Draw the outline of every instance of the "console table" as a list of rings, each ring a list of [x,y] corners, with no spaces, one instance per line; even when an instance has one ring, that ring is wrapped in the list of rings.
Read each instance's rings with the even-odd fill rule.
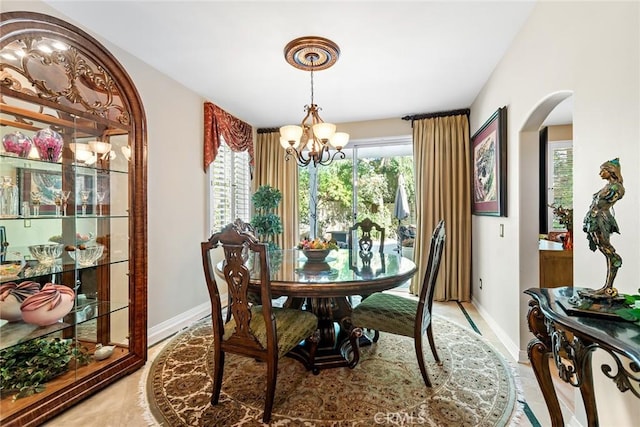
[[[563,307],[569,307],[568,300],[580,289],[571,287],[543,289],[533,288],[524,291],[533,298],[529,303],[529,309],[527,317],[529,328],[535,337],[528,345],[528,356],[549,411],[553,427],[564,426],[563,417],[552,380],[549,365],[549,357],[553,357],[560,378],[575,387],[579,387],[584,403],[587,416],[588,426],[598,426],[598,416],[593,385],[592,364],[592,352],[601,348],[615,360],[615,366],[604,364],[600,367],[605,376],[613,380],[621,392],[629,391],[640,399],[640,326],[630,322],[585,316],[568,316]]]

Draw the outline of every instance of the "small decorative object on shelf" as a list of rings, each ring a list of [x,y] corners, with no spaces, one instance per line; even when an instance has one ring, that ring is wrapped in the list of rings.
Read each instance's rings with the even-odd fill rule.
[[[44,128],[36,133],[33,139],[34,144],[38,152],[40,159],[51,162],[59,162],[62,153],[63,141],[62,136],[58,133],[50,128]]]
[[[61,212],[62,198],[61,191],[54,191],[54,195],[55,215],[57,216],[61,216]]]
[[[31,191],[31,200],[33,207],[33,216],[37,217],[39,216],[41,200],[42,200],[42,193],[39,191]]]
[[[96,200],[98,204],[98,216],[102,216],[103,214],[103,203],[105,199],[106,195],[106,192],[102,191],[97,191],[96,194]]]
[[[63,216],[67,216],[67,205],[69,197],[71,192],[67,190],[63,190],[62,192],[61,190],[62,213]]]
[[[81,201],[82,215],[86,217],[86,210],[90,195],[91,191],[89,190],[83,190],[81,192],[80,190]]]
[[[97,244],[88,246],[81,245],[73,250],[68,252],[71,258],[78,263],[82,267],[92,266],[96,261],[102,257],[104,249],[104,245],[100,244]]]
[[[29,281],[24,281],[19,284],[11,282],[0,285],[0,319],[6,320],[10,322],[22,321],[22,313],[20,307],[26,298],[39,292],[40,290],[40,286],[37,282]]]
[[[618,270],[622,264],[622,259],[610,242],[611,233],[619,233],[619,228],[611,209],[616,202],[624,196],[625,192],[619,159],[616,158],[605,162],[600,167],[600,177],[607,181],[604,187],[594,194],[592,202],[583,222],[583,229],[587,234],[589,249],[594,252],[597,248],[605,256],[607,264],[607,273],[604,286],[597,290],[582,291],[580,296],[598,299],[603,298],[615,298],[618,294],[618,290],[612,286]]]
[[[2,176],[2,181],[0,185],[0,217],[7,218],[17,217],[19,215],[18,211],[19,207],[19,198],[18,187],[12,182],[12,178],[9,176]]]
[[[75,294],[74,290],[67,286],[63,285],[58,285],[51,283],[46,283],[39,292],[26,298],[21,305],[22,317],[26,323],[34,324],[40,326],[47,326],[56,323],[71,311],[74,303]]]
[[[25,158],[27,158],[32,146],[32,141],[30,138],[19,131],[14,131],[16,132],[9,133],[4,136],[2,140],[4,148],[7,154],[14,155]]]
[[[98,343],[95,348],[94,357],[97,361],[106,359],[110,357],[113,353],[115,346],[113,345],[108,346],[104,346],[100,343]]]
[[[55,260],[61,256],[64,245],[56,243],[47,243],[43,244],[31,245],[28,248],[31,254],[40,264],[45,265],[52,265],[55,261]]]

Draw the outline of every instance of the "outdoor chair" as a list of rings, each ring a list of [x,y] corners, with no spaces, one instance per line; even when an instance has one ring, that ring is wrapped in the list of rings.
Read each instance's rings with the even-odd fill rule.
[[[267,244],[261,243],[251,233],[244,231],[235,224],[229,224],[221,232],[213,234],[209,240],[201,243],[202,258],[205,277],[211,303],[213,330],[213,388],[211,404],[216,405],[219,400],[222,384],[225,354],[230,353],[246,356],[266,363],[267,377],[263,422],[268,423],[270,419],[274,400],[278,368],[278,360],[299,344],[306,339],[310,344],[307,370],[313,369],[315,361],[315,354],[319,340],[318,319],[313,313],[294,309],[272,307],[271,286]],[[212,261],[211,252],[221,244],[225,256],[224,277],[228,287],[231,317],[229,322],[223,323],[220,293],[214,278],[215,266]],[[261,305],[251,304],[248,299],[251,273],[254,267],[259,268],[260,292]]]
[[[350,339],[354,355],[354,364],[358,363],[360,355],[359,344],[359,339],[364,329],[371,329],[409,337],[413,337],[416,354],[421,373],[426,386],[431,387],[423,355],[423,336],[426,331],[431,350],[437,363],[441,363],[436,350],[431,324],[432,316],[432,305],[435,283],[437,278],[445,241],[445,232],[444,221],[440,221],[432,235],[426,270],[418,301],[393,294],[380,292],[372,294],[353,309],[351,317],[353,328],[350,334]]]

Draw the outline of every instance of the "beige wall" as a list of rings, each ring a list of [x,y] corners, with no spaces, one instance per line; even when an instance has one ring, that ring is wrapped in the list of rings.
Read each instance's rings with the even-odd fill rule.
[[[548,126],[548,141],[571,141],[573,138],[573,125],[555,125],[553,126]]]
[[[587,212],[593,193],[604,185],[598,174],[600,163],[620,156],[627,194],[616,205],[616,215],[622,234],[612,236],[611,241],[624,260],[615,283],[621,292],[637,292],[640,273],[640,252],[638,243],[640,235],[639,175],[640,107],[640,2],[538,2],[530,17],[471,107],[471,130],[473,134],[499,106],[508,106],[508,218],[473,217],[473,297],[476,304],[515,355],[523,356],[531,336],[525,322],[528,298],[522,291],[538,285],[537,244],[537,185],[538,179],[537,144],[538,127],[562,96],[574,95],[573,129],[574,153],[574,186],[574,208],[579,222],[582,212]],[[611,382],[596,368],[594,372],[602,425],[631,425],[640,417],[638,401],[629,393],[609,393]],[[603,285],[606,272],[605,260],[601,253],[589,251],[586,239],[577,232],[574,244],[574,282],[576,286],[596,288]],[[577,422],[586,425],[579,398],[576,398]],[[505,238],[499,236],[499,225],[504,224]],[[478,287],[479,278],[483,278],[483,290]]]

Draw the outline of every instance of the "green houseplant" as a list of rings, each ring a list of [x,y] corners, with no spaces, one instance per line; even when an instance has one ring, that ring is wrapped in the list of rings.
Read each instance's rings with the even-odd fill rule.
[[[282,197],[282,193],[277,188],[267,185],[261,185],[253,195],[252,199],[255,211],[255,214],[250,223],[254,228],[260,241],[264,242],[269,244],[269,249],[280,249],[274,241],[275,236],[283,232],[283,227],[281,219],[275,212]]]
[[[0,351],[0,395],[15,393],[14,399],[25,397],[44,391],[47,382],[66,372],[70,369],[70,363],[74,361],[79,365],[89,364],[90,356],[86,348],[77,346],[69,339],[52,339],[36,338]]]

